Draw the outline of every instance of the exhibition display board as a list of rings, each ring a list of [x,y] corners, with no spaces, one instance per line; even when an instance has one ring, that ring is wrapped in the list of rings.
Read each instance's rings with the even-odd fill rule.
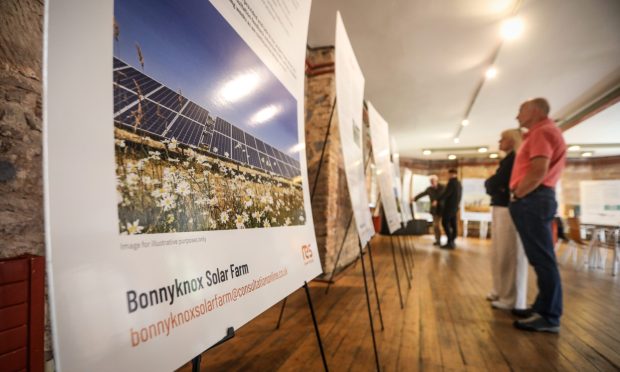
[[[400,158],[396,141],[392,136],[391,141],[392,161],[394,169],[394,181],[396,197],[397,197],[399,210],[401,214],[401,219],[404,224],[413,219],[411,211],[412,210],[408,207],[409,201],[404,199],[402,185],[403,187],[403,179],[401,178],[400,165]]]
[[[335,67],[338,121],[346,178],[357,230],[363,247],[375,233],[370,212],[365,181],[362,132],[363,118],[364,77],[357,61],[344,26],[340,13],[338,11],[336,21],[335,52]]]
[[[429,196],[425,196],[412,203],[414,218],[420,220],[426,220],[432,222],[433,218],[430,212],[431,208],[431,201]],[[423,175],[413,174],[412,179],[412,191],[413,197],[425,191],[431,185],[429,176]]]
[[[55,359],[59,371],[120,370],[168,371],[175,369],[226,336],[228,327],[238,328],[322,272],[312,222],[304,148],[304,66],[310,2],[248,2],[239,0],[175,1],[104,0],[98,1],[58,0],[47,2],[44,84],[44,142],[46,240]]]
[[[406,167],[403,172],[402,183],[402,200],[404,205],[405,211],[407,218],[407,222],[413,219],[411,204],[411,200],[412,198],[411,194],[412,176],[412,171]]]
[[[604,226],[620,226],[620,180],[592,180],[588,181],[581,181],[579,185],[580,189],[580,222],[583,224],[590,224]]]
[[[485,179],[473,178],[464,178],[462,181],[462,189],[463,191],[461,205],[461,220],[466,221],[472,221],[491,222],[491,212],[490,197],[487,193],[484,185]]]
[[[390,160],[390,141],[388,124],[369,101],[367,102],[370,130],[370,134],[376,170],[376,177],[378,182],[381,200],[389,232],[392,233],[401,228],[401,219],[396,202],[395,189],[393,183],[394,179],[393,166]]]

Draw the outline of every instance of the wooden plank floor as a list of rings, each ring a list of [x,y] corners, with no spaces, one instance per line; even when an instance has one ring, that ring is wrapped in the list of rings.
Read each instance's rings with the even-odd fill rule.
[[[620,371],[620,278],[611,276],[609,272],[577,270],[568,266],[562,268],[564,292],[564,313],[560,335],[521,332],[512,327],[513,318],[508,312],[492,309],[484,297],[490,288],[489,242],[471,238],[458,240],[458,250],[444,251],[432,247],[430,236],[412,238],[407,242],[415,244],[412,290],[408,290],[400,256],[397,256],[406,308],[400,309],[388,237],[378,236],[372,241],[377,280],[385,327],[384,331],[380,330],[374,297],[371,298],[381,366],[384,371],[432,371],[436,370],[501,371],[539,370],[544,371]],[[289,297],[281,329],[274,330],[280,307],[276,305],[240,329],[233,339],[203,354],[201,368],[205,371],[319,371],[323,369],[304,292],[301,288]],[[374,371],[375,366],[360,263],[346,269],[326,296],[324,292],[326,284],[314,282],[310,285],[329,366],[331,371]],[[535,294],[535,274],[530,270],[528,296],[531,303]],[[188,363],[178,371],[189,372],[191,368]]]

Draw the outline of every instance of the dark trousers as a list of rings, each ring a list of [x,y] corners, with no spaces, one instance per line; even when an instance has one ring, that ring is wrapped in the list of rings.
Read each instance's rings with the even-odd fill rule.
[[[509,207],[512,219],[523,243],[524,249],[529,262],[533,267],[537,275],[538,294],[532,307],[534,311],[542,316],[553,325],[559,325],[562,312],[562,295],[561,280],[554,250],[551,226],[557,207],[554,190],[546,187],[539,187],[522,199],[512,202]]]
[[[454,245],[454,242],[457,236],[457,218],[456,214],[452,215],[453,214],[442,214],[442,224],[446,235],[448,240],[448,245]]]

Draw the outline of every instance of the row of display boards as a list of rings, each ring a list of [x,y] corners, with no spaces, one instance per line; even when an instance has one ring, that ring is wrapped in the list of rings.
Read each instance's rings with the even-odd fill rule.
[[[310,2],[299,2],[293,7],[277,2],[252,2],[223,0],[171,2],[59,0],[47,3],[45,81],[45,215],[55,362],[59,371],[108,370],[170,370],[178,367],[224,338],[229,328],[237,329],[321,273],[313,224],[304,143],[304,67]],[[369,207],[363,134],[364,79],[339,13],[336,22],[335,66],[338,124],[347,182],[361,251],[375,234]],[[382,207],[391,234],[413,218],[408,199],[428,186],[428,178],[405,171],[401,179],[398,155],[388,124],[371,103],[367,102],[374,167]],[[427,206],[419,205],[415,215],[424,216]]]

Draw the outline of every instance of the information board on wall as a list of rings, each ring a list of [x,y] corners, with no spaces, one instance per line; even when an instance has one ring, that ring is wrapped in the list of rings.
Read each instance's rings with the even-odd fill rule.
[[[580,181],[580,223],[608,226],[620,226],[620,180],[590,180],[590,181]]]
[[[255,3],[235,0],[142,1],[138,0],[95,1],[57,0],[47,3],[44,100],[46,231],[55,360],[59,371],[120,370],[169,371],[179,367],[226,336],[228,327],[237,329],[322,272],[312,222],[304,149],[304,66],[310,2],[283,3],[269,0]]]
[[[396,202],[393,183],[394,177],[392,164],[390,160],[390,148],[388,123],[383,118],[376,110],[372,104],[367,102],[370,128],[370,134],[377,176],[380,192],[381,202],[390,234],[401,228],[401,219]]]
[[[462,187],[463,189],[461,205],[461,220],[468,221],[491,221],[491,202],[490,197],[487,193],[484,185],[485,179],[473,178],[466,178],[462,180]]]
[[[430,212],[431,208],[431,201],[429,196],[425,196],[412,203],[414,218],[420,220],[426,220],[432,222],[433,218]],[[413,174],[412,179],[412,192],[414,197],[423,192],[431,185],[429,176]]]
[[[357,229],[363,247],[374,234],[374,228],[370,211],[365,183],[362,131],[363,117],[364,78],[352,48],[341,17],[338,11],[336,20],[335,55],[336,89],[339,125],[339,131],[343,155],[346,178]]]

